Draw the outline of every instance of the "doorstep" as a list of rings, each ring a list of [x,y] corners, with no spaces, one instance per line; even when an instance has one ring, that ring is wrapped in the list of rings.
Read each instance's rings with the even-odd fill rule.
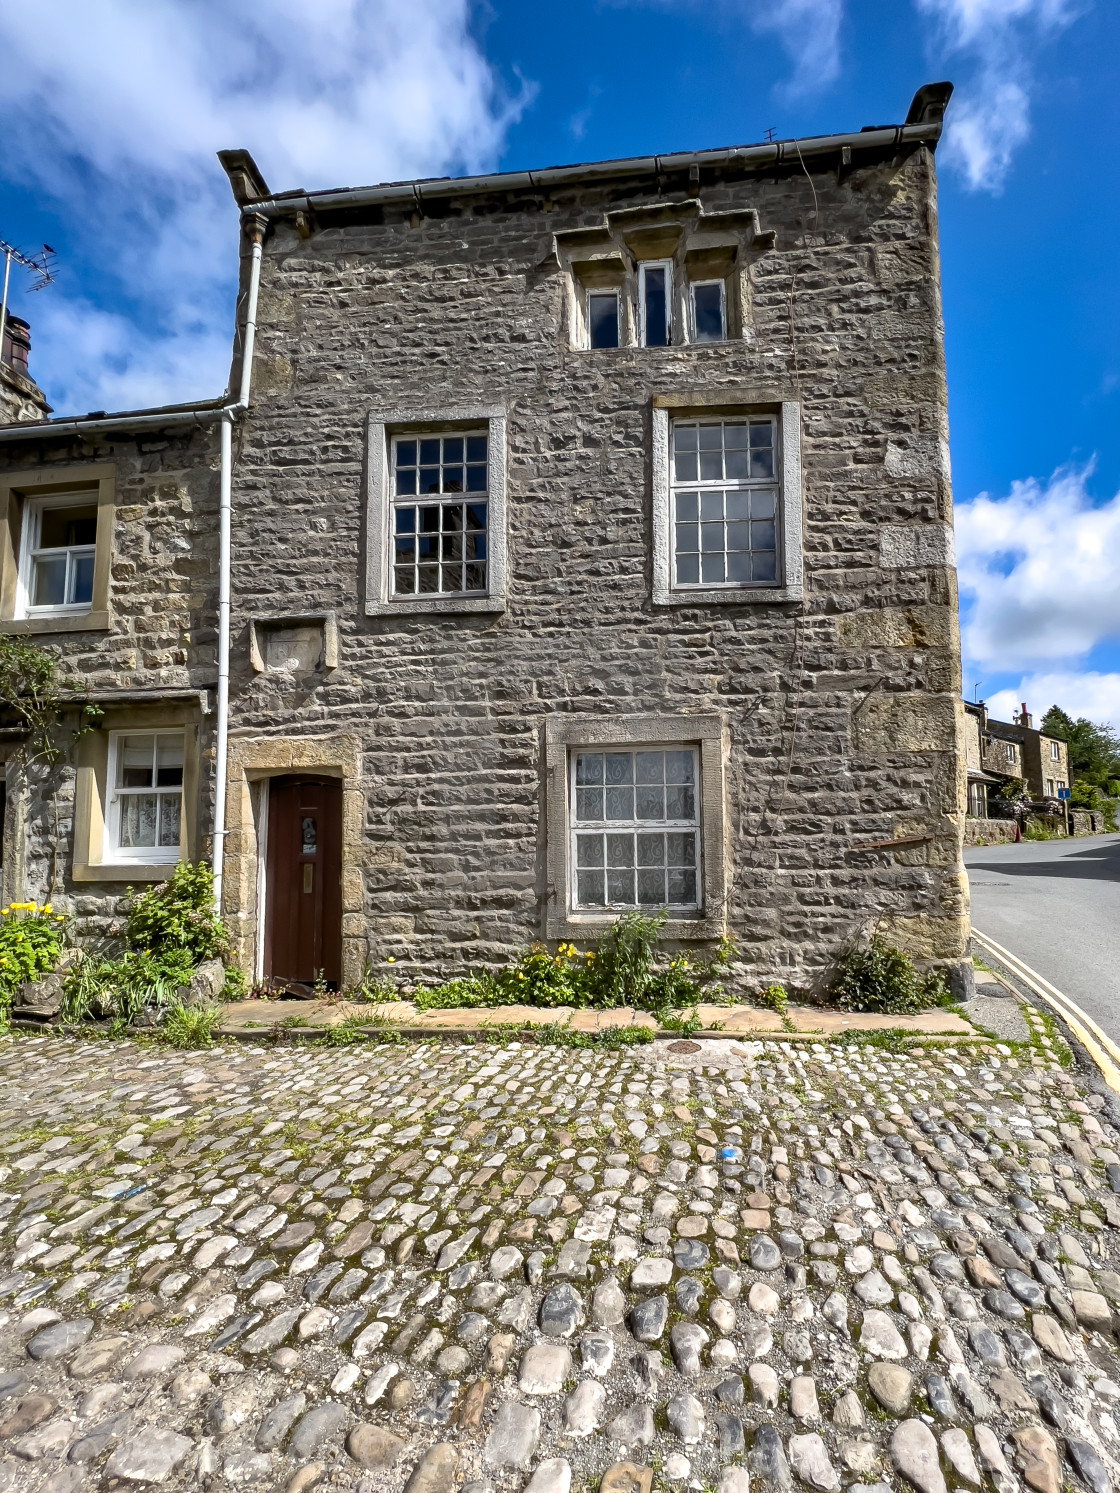
[[[327,999],[320,1001],[298,1000],[247,1000],[224,1006],[220,1034],[247,1039],[268,1037],[279,1028],[295,1036],[335,1026],[345,1020],[365,1017],[359,1028],[373,1035],[389,1027],[407,1036],[472,1034],[497,1026],[525,1027],[560,1025],[574,1031],[589,1033],[636,1025],[662,1031],[652,1013],[623,1008],[602,1011],[561,1007],[544,1009],[517,1005],[480,1009],[459,1008],[419,1011],[411,1001],[370,1004]],[[696,1038],[750,1035],[792,1040],[836,1036],[848,1032],[896,1029],[922,1037],[955,1039],[986,1038],[956,1011],[937,1009],[907,1016],[852,1013],[825,1008],[789,1006],[788,1014],[793,1030],[785,1029],[775,1012],[750,1006],[723,1006],[700,1004],[696,1011],[702,1029],[690,1035]]]

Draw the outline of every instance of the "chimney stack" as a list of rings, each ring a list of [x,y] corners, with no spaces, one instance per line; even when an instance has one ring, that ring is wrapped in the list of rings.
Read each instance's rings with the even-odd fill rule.
[[[8,312],[0,341],[0,423],[13,423],[43,420],[52,412],[44,395],[31,378],[29,371],[30,329],[26,321]]]

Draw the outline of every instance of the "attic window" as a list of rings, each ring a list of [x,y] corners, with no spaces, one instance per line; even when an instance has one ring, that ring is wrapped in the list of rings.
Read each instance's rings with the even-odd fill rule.
[[[619,295],[617,291],[596,291],[587,292],[587,322],[589,346],[593,348],[616,348],[620,345],[619,328]]]
[[[719,342],[726,340],[726,286],[723,279],[692,283],[692,328],[693,340],[698,343]]]
[[[639,281],[642,345],[652,347],[668,346],[671,342],[671,282],[672,266],[670,261],[644,262],[639,266]]]

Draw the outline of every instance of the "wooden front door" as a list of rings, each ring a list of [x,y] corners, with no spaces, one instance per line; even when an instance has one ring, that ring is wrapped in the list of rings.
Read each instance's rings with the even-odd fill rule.
[[[311,985],[321,973],[329,986],[338,989],[341,981],[341,785],[338,779],[283,777],[270,779],[267,835],[265,977]]]

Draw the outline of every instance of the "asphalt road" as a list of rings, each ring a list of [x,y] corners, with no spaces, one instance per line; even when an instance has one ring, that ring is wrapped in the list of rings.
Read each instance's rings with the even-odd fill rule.
[[[970,881],[973,926],[1022,959],[1086,1011],[1113,1038],[1120,1042],[1120,834],[1065,840],[979,848],[966,851],[964,858]]]

